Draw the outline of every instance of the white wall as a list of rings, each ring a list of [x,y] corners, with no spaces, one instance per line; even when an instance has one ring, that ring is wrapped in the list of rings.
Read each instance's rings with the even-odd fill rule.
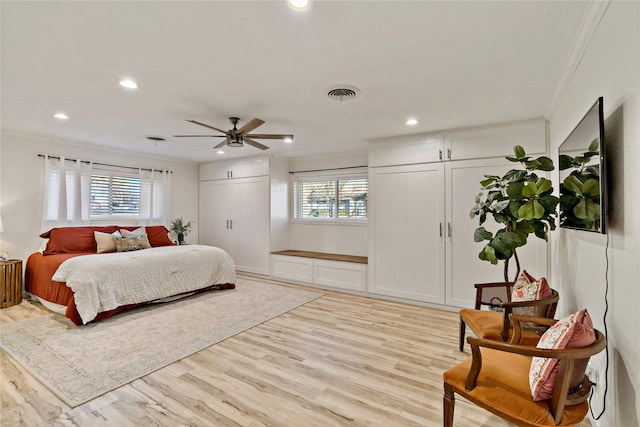
[[[551,153],[556,154],[558,147],[599,96],[604,96],[605,130],[605,146],[608,154],[609,190],[609,282],[607,323],[609,335],[610,368],[608,373],[610,381],[605,413],[600,420],[592,422],[596,426],[640,426],[640,284],[638,280],[640,269],[640,159],[640,2],[611,2],[597,28],[554,113],[549,117]],[[562,229],[551,234],[552,254],[552,282],[561,294],[558,316],[564,316],[584,307],[590,312],[596,328],[603,330],[605,309],[606,263],[605,254],[608,236]],[[601,379],[595,390],[603,391],[605,356],[604,352],[592,360],[599,369]],[[602,404],[596,397],[592,410],[597,415],[602,411]],[[558,179],[556,174],[554,184],[557,189]]]
[[[334,225],[325,223],[316,224],[304,223],[297,223],[292,221],[290,228],[290,249],[344,254],[362,256],[367,256],[368,250],[368,224],[338,224]],[[301,171],[362,166],[368,166],[368,156],[365,152],[345,154],[339,156],[319,156],[291,159],[290,164],[291,171]],[[336,175],[342,170],[335,170]]]
[[[127,153],[107,151],[90,146],[73,143],[64,143],[46,138],[24,135],[3,131],[0,140],[0,212],[5,230],[0,236],[0,250],[9,251],[11,258],[21,259],[26,262],[27,257],[38,249],[43,198],[44,170],[44,160],[37,154],[46,154],[126,166],[172,169],[171,211],[170,218],[181,216],[186,220],[194,220],[194,226],[186,241],[197,242],[198,230],[196,221],[198,217],[198,164],[172,161],[166,159],[142,157]]]

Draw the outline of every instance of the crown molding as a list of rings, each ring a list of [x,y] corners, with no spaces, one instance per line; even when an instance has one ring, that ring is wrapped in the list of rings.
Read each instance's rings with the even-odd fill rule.
[[[610,0],[602,0],[589,2],[568,56],[561,79],[558,84],[552,99],[545,112],[544,117],[548,120],[555,113],[559,103],[562,98],[583,58],[585,52],[604,14],[610,3]]]

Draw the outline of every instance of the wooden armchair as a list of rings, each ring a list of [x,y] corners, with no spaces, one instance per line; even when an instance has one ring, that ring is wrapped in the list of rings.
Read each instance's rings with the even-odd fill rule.
[[[585,371],[589,358],[603,350],[606,344],[603,334],[595,329],[596,340],[592,345],[579,348],[557,349],[544,349],[470,337],[466,340],[471,344],[472,356],[443,374],[444,384],[443,410],[445,427],[451,427],[453,423],[455,402],[454,394],[457,393],[469,401],[502,418],[519,426],[568,426],[577,424],[586,416],[588,409],[587,401],[592,384],[586,376]],[[533,401],[529,385],[529,372],[532,356],[559,359],[559,368],[551,398],[540,401]],[[514,324],[514,339],[520,339],[522,322],[531,322],[551,326],[556,320],[513,315],[512,320]]]
[[[464,339],[467,325],[480,338],[503,341],[508,341],[512,330],[511,322],[508,317],[512,314],[536,317],[553,318],[555,314],[559,297],[558,293],[553,289],[551,297],[533,301],[511,302],[512,282],[496,282],[492,283],[483,283],[475,284],[476,294],[475,309],[460,309],[459,351],[464,351]],[[520,344],[529,345],[534,345],[538,342],[542,328],[528,328],[523,330]],[[490,310],[481,310],[482,306],[487,306]]]

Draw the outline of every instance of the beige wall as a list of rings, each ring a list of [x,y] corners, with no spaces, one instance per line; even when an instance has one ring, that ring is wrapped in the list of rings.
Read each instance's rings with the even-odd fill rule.
[[[127,166],[155,168],[172,170],[171,219],[181,215],[185,220],[197,221],[198,215],[198,164],[178,162],[165,159],[143,157],[120,152],[106,151],[92,146],[73,143],[65,143],[42,137],[29,136],[3,131],[0,141],[0,210],[5,231],[0,236],[0,250],[10,252],[11,258],[26,260],[29,255],[38,249],[43,195],[44,173],[44,163],[42,158],[36,157],[39,153]],[[196,242],[198,232],[196,223],[188,237],[187,241]]]
[[[640,269],[640,165],[640,2],[611,2],[588,45],[581,61],[549,121],[550,129],[551,155],[556,155],[558,147],[599,96],[604,96],[605,130],[605,146],[608,154],[609,190],[608,298],[609,306],[606,320],[609,334],[610,367],[609,372],[609,393],[606,404],[606,412],[599,421],[593,421],[594,426],[640,426],[640,309],[640,287],[638,280]],[[558,316],[563,316],[584,307],[588,309],[598,329],[603,330],[605,309],[607,236],[591,233],[562,229],[552,233],[552,282],[561,294]],[[600,392],[604,389],[605,352],[591,360],[599,372],[600,381],[595,390]],[[599,392],[593,402],[593,409],[596,415],[603,409]],[[557,189],[558,177],[555,173],[555,184]]]

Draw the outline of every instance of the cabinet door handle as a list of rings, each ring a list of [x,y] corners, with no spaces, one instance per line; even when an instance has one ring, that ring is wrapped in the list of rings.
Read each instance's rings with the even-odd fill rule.
[[[230,178],[233,178],[233,171],[230,171]]]
[[[229,220],[226,220],[226,229],[229,229]]]
[[[441,160],[442,162],[443,158],[443,152],[440,148],[439,153],[439,160]]]
[[[450,223],[448,223],[448,237],[451,238],[452,234],[452,228]]]
[[[233,221],[231,220],[229,220],[230,224],[230,229],[233,229]]]
[[[448,148],[447,151],[447,159],[450,160],[451,160],[451,148]]]
[[[441,223],[439,223],[439,234],[441,238],[443,234],[443,224]]]

